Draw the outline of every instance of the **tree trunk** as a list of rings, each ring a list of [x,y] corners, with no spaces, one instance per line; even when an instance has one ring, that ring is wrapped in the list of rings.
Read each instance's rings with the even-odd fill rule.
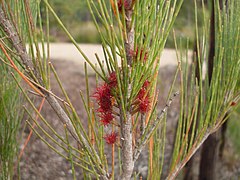
[[[206,141],[204,142],[201,154],[200,170],[199,175],[199,179],[202,180],[215,180],[216,178],[216,162],[218,157],[219,137],[219,132],[215,132],[214,134],[210,135]]]
[[[219,154],[219,158],[222,158],[223,157],[223,153],[226,139],[225,136],[226,136],[227,124],[228,120],[226,120],[226,122],[222,125],[221,130],[221,135],[220,139],[221,137],[220,141]]]
[[[184,178],[182,179],[187,180],[192,180],[194,176],[193,171],[195,155],[193,155],[189,161],[187,163],[184,170]]]

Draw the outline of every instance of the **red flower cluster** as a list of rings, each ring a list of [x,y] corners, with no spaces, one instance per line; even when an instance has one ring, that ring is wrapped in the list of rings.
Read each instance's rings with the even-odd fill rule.
[[[94,93],[93,97],[95,97],[98,103],[99,107],[97,111],[101,113],[105,113],[111,111],[112,107],[111,98],[111,90],[109,86],[106,83],[101,86],[97,88],[96,92]]]
[[[112,103],[112,98],[113,98],[111,90],[117,85],[117,81],[116,74],[115,72],[111,72],[109,77],[106,83],[105,83],[101,86],[97,88],[96,92],[94,93],[93,97],[95,97],[98,103],[99,107],[97,110],[100,114],[101,120],[100,120],[104,126],[106,126],[110,124],[114,117],[113,118],[112,111],[113,106]]]
[[[148,91],[147,93],[148,86],[149,88],[150,83],[147,79],[144,83],[137,96],[137,98],[139,102],[138,106],[139,110],[139,112],[143,114],[147,113],[150,109],[150,97]]]
[[[109,112],[103,113],[99,115],[101,119],[100,121],[102,124],[102,125],[106,126],[110,124],[114,117],[113,116],[111,111],[107,111]]]
[[[139,49],[138,47],[135,52],[134,50],[133,52],[133,50],[130,52],[133,58],[134,56],[135,60],[138,56],[138,52],[139,54],[140,53],[140,60],[142,60],[142,57],[144,62],[147,60],[148,56],[148,52],[146,51],[143,56],[144,48],[143,50],[142,48],[139,53]]]
[[[115,88],[117,85],[117,79],[116,74],[117,73],[114,72],[110,73],[108,80],[108,84],[110,88]]]
[[[116,142],[117,138],[117,133],[116,132],[112,132],[109,134],[105,134],[107,135],[103,137],[106,141],[107,144],[114,144]]]
[[[129,2],[128,0],[118,0],[118,4],[117,2],[119,11],[120,13],[122,10],[122,6],[123,8],[123,5],[126,10],[130,10],[132,6]],[[132,3],[133,5],[133,2]]]
[[[96,99],[99,106],[97,110],[99,112],[100,122],[101,122],[103,126],[108,126],[112,122],[114,118],[113,113],[113,102],[112,104],[113,99],[112,90],[116,87],[117,83],[116,73],[115,72],[111,72],[113,73],[110,73],[109,77],[105,83],[99,87],[97,89],[93,96]],[[112,134],[107,134],[104,138],[108,144],[113,144],[116,140],[117,134],[115,133],[110,133]]]

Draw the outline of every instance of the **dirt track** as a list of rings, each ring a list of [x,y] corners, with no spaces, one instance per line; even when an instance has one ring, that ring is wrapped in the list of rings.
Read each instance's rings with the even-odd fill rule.
[[[85,61],[83,57],[79,52],[77,48],[72,44],[70,43],[51,43],[50,46],[50,58],[56,60],[61,60],[70,61],[74,63],[79,65],[79,67],[84,67],[83,65]],[[100,60],[104,60],[104,55],[102,50],[102,46],[99,44],[79,44],[80,49],[86,54],[91,63],[95,65],[97,62],[95,55],[95,53],[99,56]],[[176,66],[178,62],[177,61],[176,51],[173,49],[164,49],[161,56],[160,67],[165,67],[163,66],[171,65]],[[188,55],[188,59],[190,62],[191,58],[191,52],[189,52]],[[90,73],[94,72],[90,70],[89,73]]]

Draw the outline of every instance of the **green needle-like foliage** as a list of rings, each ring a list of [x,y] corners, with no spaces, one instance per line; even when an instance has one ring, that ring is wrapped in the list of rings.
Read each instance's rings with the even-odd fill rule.
[[[0,61],[0,179],[12,179],[14,175],[16,166],[18,152],[20,139],[18,138],[20,134],[20,125],[22,117],[22,112],[21,107],[22,99],[20,95],[19,96],[20,91],[17,87],[16,84],[10,74],[11,70],[7,65]]]
[[[57,132],[40,112],[31,99],[28,91],[17,81],[16,82],[32,109],[43,123],[38,123],[29,109],[25,108],[32,121],[27,122],[41,140],[55,152],[69,161],[76,180],[76,171],[80,168],[83,172],[83,178],[116,179],[116,173],[120,174],[118,179],[128,179],[140,176],[133,171],[137,161],[144,148],[148,146],[149,160],[148,179],[160,179],[165,159],[164,154],[166,142],[166,134],[167,112],[176,96],[180,95],[180,110],[173,151],[167,179],[174,179],[178,173],[206,139],[211,134],[219,129],[226,119],[226,114],[230,115],[239,102],[239,84],[240,54],[238,50],[240,43],[239,35],[240,31],[240,3],[233,0],[228,0],[228,5],[221,9],[218,1],[214,1],[215,15],[215,41],[216,41],[213,71],[210,78],[208,73],[203,72],[203,65],[208,64],[207,60],[209,43],[209,18],[203,5],[203,27],[198,27],[199,14],[195,9],[197,52],[196,57],[197,63],[189,65],[187,57],[189,47],[183,47],[181,41],[179,49],[187,49],[180,52],[176,43],[178,59],[178,66],[167,99],[165,107],[160,111],[157,107],[158,96],[156,87],[162,52],[168,37],[184,0],[134,0],[86,0],[87,5],[100,36],[104,55],[104,59],[100,59],[96,54],[97,65],[93,64],[76,42],[55,12],[49,0],[36,1],[13,0],[9,1],[1,1],[0,13],[1,49],[5,63],[9,63],[31,90],[42,99],[48,102],[57,115],[65,132]],[[86,120],[81,119],[63,86],[57,72],[50,61],[49,46],[49,16],[55,19],[85,60],[96,73],[97,85],[95,93],[91,96],[87,76],[88,70],[85,63],[86,87],[87,91],[86,96],[80,92],[80,97],[87,116]],[[63,95],[59,97],[51,91],[50,74],[53,74]],[[22,69],[17,68],[12,60],[16,60],[21,65]],[[195,77],[196,70],[201,73],[199,77]],[[181,83],[175,87],[178,76]],[[93,102],[97,102],[97,107],[92,106]],[[176,87],[180,89],[176,92],[172,92]],[[39,128],[36,130],[32,122]],[[43,16],[42,12],[47,12]],[[105,130],[109,129],[110,133]]]

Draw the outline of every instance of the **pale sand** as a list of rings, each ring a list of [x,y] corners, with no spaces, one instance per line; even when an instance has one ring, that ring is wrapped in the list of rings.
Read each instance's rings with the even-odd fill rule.
[[[85,60],[74,45],[70,43],[51,43],[50,46],[50,58],[56,60],[63,60],[73,62],[83,70]],[[79,44],[80,49],[86,54],[88,58],[93,64],[97,64],[97,60],[96,59],[95,54],[96,52],[102,62],[104,59],[103,51],[102,50],[102,46],[98,44]],[[164,49],[161,56],[160,67],[163,67],[167,65],[177,65],[178,63],[176,52],[176,50],[172,49]],[[188,59],[190,63],[191,59],[192,54],[190,51],[188,54]],[[89,73],[90,73],[94,72],[90,70]]]

